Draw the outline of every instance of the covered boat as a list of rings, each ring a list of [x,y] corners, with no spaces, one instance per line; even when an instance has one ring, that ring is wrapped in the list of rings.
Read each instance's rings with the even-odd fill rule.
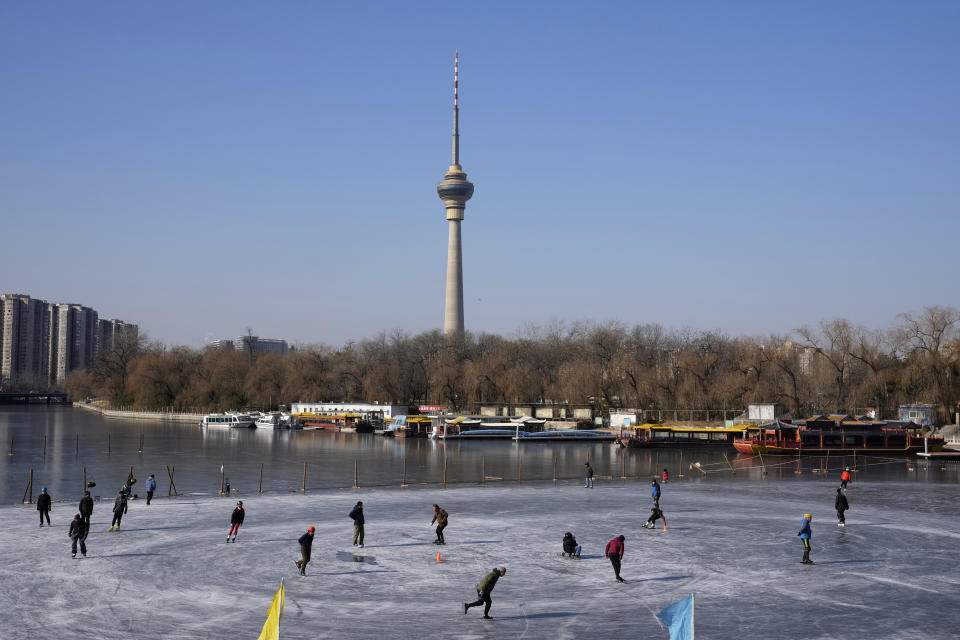
[[[916,426],[910,423],[879,421],[865,417],[822,415],[793,423],[778,420],[760,427],[756,434],[735,438],[733,444],[739,452],[753,454],[812,454],[819,455],[827,453],[912,453],[924,451],[924,437],[917,432]],[[943,438],[927,437],[926,445],[929,451],[941,451],[944,443]]]

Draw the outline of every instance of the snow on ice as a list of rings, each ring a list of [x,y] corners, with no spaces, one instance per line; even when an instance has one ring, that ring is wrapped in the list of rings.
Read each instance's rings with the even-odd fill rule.
[[[234,498],[195,495],[132,501],[119,533],[108,532],[112,499],[96,504],[86,559],[71,559],[67,531],[77,503],[54,502],[52,528],[40,528],[33,505],[0,506],[2,639],[10,640],[46,638],[208,638],[213,639],[256,638],[281,577],[287,582],[287,598],[281,638],[668,638],[655,613],[694,592],[698,638],[955,638],[960,621],[960,578],[956,577],[960,545],[955,484],[856,481],[850,488],[846,528],[838,528],[833,507],[836,484],[831,481],[727,481],[711,478],[708,482],[672,481],[664,485],[661,506],[668,520],[668,531],[641,528],[651,508],[648,484],[599,482],[592,491],[577,484],[490,485],[485,487],[384,489],[242,496],[247,517],[235,544],[225,543]],[[498,564],[509,569],[493,591],[492,621],[482,620],[482,606],[463,615],[461,604],[476,598],[475,583]],[[626,537],[622,584],[617,583],[602,548],[619,533]],[[310,524],[317,527],[312,559],[305,578],[297,576],[298,538]],[[352,548],[350,510],[358,499],[365,503],[366,547]],[[796,534],[804,512],[813,513],[812,566],[801,565],[802,545]],[[437,502],[451,514],[444,547],[433,544],[432,504]],[[561,558],[561,538],[571,530],[584,549],[581,560]]]

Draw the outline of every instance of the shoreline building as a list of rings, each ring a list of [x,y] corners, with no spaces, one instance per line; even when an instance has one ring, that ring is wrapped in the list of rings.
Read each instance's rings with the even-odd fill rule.
[[[62,382],[73,371],[90,369],[99,352],[113,348],[117,337],[122,335],[138,339],[138,326],[118,320],[101,320],[94,309],[72,303],[51,303],[22,294],[0,294],[0,383],[7,384],[14,381],[49,384]]]
[[[290,348],[286,340],[279,339],[263,338],[253,335],[241,335],[234,340],[226,339],[221,339],[210,342],[207,346],[214,349],[259,354],[272,353],[283,356],[287,354]]]
[[[438,195],[444,202],[449,229],[448,238],[444,323],[443,332],[447,335],[464,332],[463,283],[461,223],[464,218],[465,204],[473,195],[474,185],[467,180],[467,175],[460,166],[459,147],[458,72],[459,68],[458,51],[455,55],[454,80],[453,137],[452,162],[443,179],[437,186]]]

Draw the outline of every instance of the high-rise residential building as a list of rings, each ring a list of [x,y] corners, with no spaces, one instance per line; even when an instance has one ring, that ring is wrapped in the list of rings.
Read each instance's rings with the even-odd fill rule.
[[[257,336],[248,335],[238,336],[234,342],[234,348],[238,351],[246,352],[251,351],[256,354],[263,353],[275,353],[279,355],[285,355],[288,351],[288,344],[285,340],[277,339],[261,338]]]
[[[61,382],[71,372],[90,368],[100,350],[112,348],[117,336],[124,335],[138,337],[138,326],[118,320],[100,321],[96,310],[77,304],[64,304],[50,303],[22,294],[1,294],[0,299],[0,383],[6,384],[14,381],[32,383]]]

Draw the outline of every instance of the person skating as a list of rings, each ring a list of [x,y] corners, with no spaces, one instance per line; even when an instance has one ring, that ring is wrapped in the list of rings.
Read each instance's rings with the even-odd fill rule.
[[[86,557],[87,551],[85,541],[88,531],[89,524],[83,521],[81,514],[77,513],[70,525],[68,534],[72,541],[71,551],[73,559],[76,557],[78,542],[82,556]]]
[[[306,533],[301,536],[298,540],[300,547],[301,559],[295,562],[301,576],[305,576],[306,567],[310,560],[312,544],[314,537],[315,528],[313,526],[309,526]]]
[[[484,619],[492,619],[489,613],[492,604],[491,593],[500,577],[506,575],[506,567],[500,566],[487,573],[476,586],[478,597],[476,601],[469,603],[463,603],[463,612],[465,615],[470,608],[484,604]]]
[[[667,484],[669,476],[668,471],[665,467],[662,473],[662,482]]]
[[[121,490],[116,497],[113,509],[113,517],[109,531],[120,530],[121,521],[123,516],[127,511],[128,505],[127,493]]]
[[[154,492],[157,486],[155,476],[154,474],[150,474],[149,478],[147,480],[145,485],[146,493],[146,504],[150,505]]]
[[[584,488],[594,488],[594,471],[592,467],[589,462],[585,462],[585,483]]]
[[[363,548],[364,534],[364,522],[363,505],[362,501],[358,501],[349,514],[349,516],[354,522],[353,546],[359,548]]]
[[[238,501],[236,506],[231,515],[231,526],[227,536],[227,542],[235,542],[240,527],[243,523],[245,515],[242,501]]]
[[[89,528],[90,522],[90,518],[93,512],[94,503],[89,491],[85,491],[80,501],[78,507],[81,518]]]
[[[625,536],[621,535],[610,540],[607,544],[605,550],[606,557],[610,560],[614,570],[617,582],[624,582],[624,580],[620,575],[621,562],[623,557]]]
[[[44,527],[44,520],[46,517],[46,522],[49,527],[51,523],[49,513],[52,507],[52,501],[51,497],[47,492],[47,488],[43,487],[40,494],[37,499],[36,503],[36,507],[39,512],[40,520],[40,527]]]
[[[809,513],[805,513],[799,530],[797,535],[801,538],[804,548],[802,563],[805,564],[815,564],[809,557],[811,548],[810,543],[811,534],[812,534],[810,524],[812,520],[812,515]]]
[[[437,523],[436,532],[437,537],[433,544],[445,544],[443,532],[448,523],[448,514],[444,509],[440,508],[437,504],[433,504],[434,515],[430,523],[431,527],[435,521]]]
[[[852,478],[849,467],[846,467],[844,471],[841,474],[841,488],[845,489],[850,481],[852,481]]]
[[[849,504],[847,499],[840,488],[838,488],[835,500],[835,508],[837,512],[838,526],[845,527],[845,516],[844,512],[849,509]]]
[[[665,529],[667,525],[665,516],[662,511],[659,507],[655,507],[651,508],[651,514],[646,522],[641,525],[645,528],[656,529],[656,520],[662,518]]]
[[[653,500],[655,508],[659,508],[659,500],[661,496],[661,488],[655,477],[651,482],[651,496]]]
[[[572,558],[579,558],[581,553],[581,546],[577,544],[576,540],[571,532],[566,532],[563,537],[562,544],[563,551],[562,555],[567,555]]]

